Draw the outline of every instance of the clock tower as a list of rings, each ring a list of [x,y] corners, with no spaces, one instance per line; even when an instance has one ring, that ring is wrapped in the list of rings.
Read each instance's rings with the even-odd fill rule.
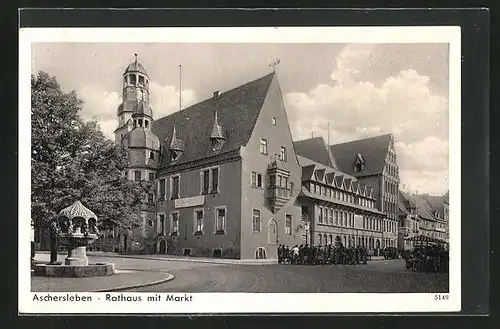
[[[142,103],[142,107],[148,109],[150,112],[149,103],[150,96],[149,85],[149,77],[145,69],[137,60],[137,54],[135,54],[135,59],[133,63],[129,64],[123,74],[122,102],[118,107],[117,111],[118,121],[118,127],[115,131],[115,143],[121,143],[123,135],[133,129],[133,121],[132,116],[139,103]],[[152,112],[150,114],[152,118]]]

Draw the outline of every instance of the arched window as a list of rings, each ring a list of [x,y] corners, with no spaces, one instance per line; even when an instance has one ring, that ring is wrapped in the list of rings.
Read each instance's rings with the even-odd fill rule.
[[[266,252],[265,248],[261,247],[260,247],[256,249],[255,254],[255,259],[266,259]]]

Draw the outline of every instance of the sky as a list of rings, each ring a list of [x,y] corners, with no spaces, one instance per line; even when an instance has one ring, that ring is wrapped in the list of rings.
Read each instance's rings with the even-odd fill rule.
[[[226,91],[272,72],[269,64],[279,57],[280,63],[276,69],[294,141],[320,135],[328,141],[328,122],[330,127],[329,140],[333,144],[390,133],[394,134],[402,189],[415,193],[428,193],[432,195],[443,195],[448,189],[449,122],[448,117],[448,104],[449,74],[448,70],[449,45],[444,43],[384,44],[341,44],[337,43],[297,44],[159,43],[81,43],[59,42],[55,43],[32,43],[32,75],[41,70],[55,76],[65,93],[74,90],[84,103],[81,115],[85,119],[98,119],[104,134],[112,139],[117,123],[116,110],[121,101],[122,75],[127,65],[134,61],[134,54],[138,53],[138,60],[145,68],[150,78],[151,105],[156,119],[179,110],[179,65],[182,65],[182,106],[187,106],[211,97],[214,91]]]

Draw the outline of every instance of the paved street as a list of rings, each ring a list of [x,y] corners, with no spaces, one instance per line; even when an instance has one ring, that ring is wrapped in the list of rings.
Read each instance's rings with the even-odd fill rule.
[[[404,260],[388,260],[372,261],[365,265],[349,265],[305,266],[279,265],[229,265],[176,261],[90,256],[90,262],[114,262],[116,268],[122,270],[144,270],[156,272],[168,272],[175,276],[174,280],[162,284],[126,290],[137,292],[291,292],[299,293],[328,292],[364,293],[369,292],[448,292],[448,274],[442,273],[419,273],[406,270]]]

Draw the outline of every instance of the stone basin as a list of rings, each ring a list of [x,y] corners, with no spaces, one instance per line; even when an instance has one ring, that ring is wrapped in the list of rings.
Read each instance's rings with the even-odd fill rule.
[[[114,264],[110,263],[99,263],[84,265],[75,265],[55,264],[37,264],[33,266],[33,273],[35,276],[58,277],[86,277],[107,276],[115,274]]]

